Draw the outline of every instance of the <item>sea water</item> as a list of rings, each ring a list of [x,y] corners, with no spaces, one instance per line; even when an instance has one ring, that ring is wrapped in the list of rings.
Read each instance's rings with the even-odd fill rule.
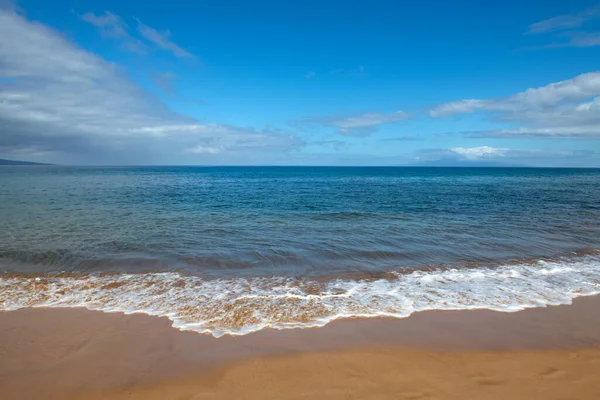
[[[461,168],[241,167],[85,167],[29,166],[25,167],[0,167],[0,310],[28,307],[82,307],[105,311],[139,312],[171,318],[177,328],[213,334],[243,334],[269,327],[282,329],[321,326],[337,318],[386,316],[405,317],[419,310],[484,308],[505,311],[570,302],[574,297],[600,293],[600,169]]]

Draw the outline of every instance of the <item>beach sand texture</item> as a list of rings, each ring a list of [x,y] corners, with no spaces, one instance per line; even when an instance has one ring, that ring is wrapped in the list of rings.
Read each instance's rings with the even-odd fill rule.
[[[600,330],[599,297],[578,298],[573,305],[532,309],[514,313],[483,311],[439,311],[418,313],[406,319],[357,319],[338,321],[323,328],[284,331],[268,330],[245,336],[216,338],[172,329],[167,319],[138,315],[109,314],[75,309],[27,309],[0,314],[0,391],[4,399],[319,399],[600,399]]]

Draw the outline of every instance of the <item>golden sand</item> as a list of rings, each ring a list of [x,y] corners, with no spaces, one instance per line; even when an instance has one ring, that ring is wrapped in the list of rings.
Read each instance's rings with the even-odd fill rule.
[[[450,311],[418,313],[406,319],[357,319],[334,322],[325,328],[283,331],[267,330],[241,337],[213,337],[174,330],[167,319],[138,315],[108,314],[77,309],[29,309],[0,313],[0,400],[25,399],[162,399],[360,399],[600,399],[600,296],[577,299],[573,305],[533,309],[515,313],[483,311]]]
[[[79,397],[83,400],[104,399],[164,400],[169,399],[360,399],[483,399],[489,400],[524,399],[600,399],[600,348],[572,351],[536,351],[494,352],[474,351],[452,352],[399,349],[380,349],[376,350],[357,350],[260,358],[237,363],[210,373],[178,381],[155,384],[145,387],[102,392]]]

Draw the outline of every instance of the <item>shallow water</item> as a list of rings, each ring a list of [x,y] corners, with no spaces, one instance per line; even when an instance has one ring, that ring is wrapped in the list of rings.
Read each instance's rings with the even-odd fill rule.
[[[168,315],[179,327],[220,335],[224,333],[240,334],[270,326],[283,328],[320,325],[338,317],[387,315],[404,316],[421,309],[448,308],[489,308],[512,311],[526,307],[569,302],[573,297],[599,292],[600,256],[594,249],[600,248],[600,169],[391,168],[187,167],[83,168],[70,167],[1,167],[0,172],[0,282],[0,306],[7,310],[26,306],[82,306],[97,309]]]

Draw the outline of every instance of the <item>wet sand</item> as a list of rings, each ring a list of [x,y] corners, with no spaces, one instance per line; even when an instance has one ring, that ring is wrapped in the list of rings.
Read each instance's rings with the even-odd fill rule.
[[[213,337],[174,330],[167,319],[138,315],[108,314],[78,309],[28,309],[0,313],[0,399],[219,399],[224,398],[273,399],[323,398],[477,399],[599,399],[600,392],[600,297],[578,298],[573,305],[532,309],[515,313],[484,311],[431,311],[418,313],[406,319],[357,319],[336,321],[323,328],[284,331],[266,330],[242,337]]]

